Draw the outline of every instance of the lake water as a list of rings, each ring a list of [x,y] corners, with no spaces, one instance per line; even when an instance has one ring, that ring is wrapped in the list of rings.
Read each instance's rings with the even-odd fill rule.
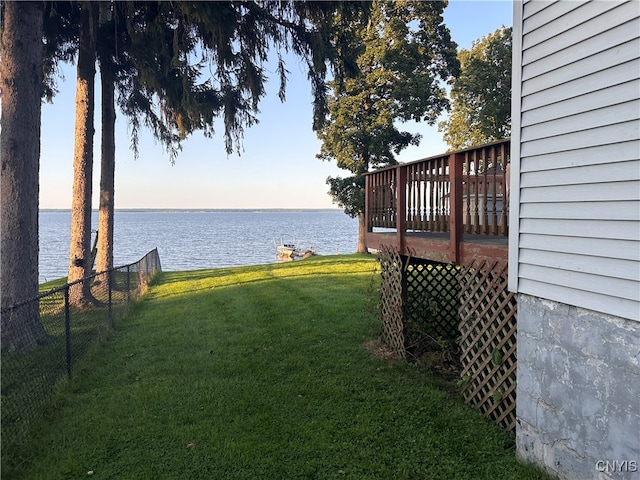
[[[272,263],[277,261],[275,243],[292,240],[301,248],[315,247],[318,254],[322,255],[354,253],[357,249],[358,222],[340,210],[120,210],[115,212],[114,243],[114,262],[116,266],[135,262],[154,248],[158,249],[163,271],[190,270]],[[70,233],[70,210],[41,210],[40,215],[40,282],[67,276]],[[92,225],[97,229],[97,212],[94,211]]]

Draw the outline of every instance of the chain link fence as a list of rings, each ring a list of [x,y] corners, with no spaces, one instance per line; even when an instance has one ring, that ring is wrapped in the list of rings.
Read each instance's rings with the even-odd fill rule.
[[[137,262],[95,274],[75,282],[62,285],[31,299],[1,311],[3,328],[11,331],[4,331],[1,353],[1,440],[3,458],[7,447],[19,443],[24,437],[34,420],[42,415],[57,386],[71,377],[74,368],[99,341],[113,328],[114,322],[125,314],[131,304],[144,293],[150,280],[161,268],[158,252],[154,249]]]

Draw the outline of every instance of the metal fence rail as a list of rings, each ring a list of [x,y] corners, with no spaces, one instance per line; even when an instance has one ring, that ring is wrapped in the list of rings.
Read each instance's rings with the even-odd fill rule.
[[[12,317],[11,322],[3,323],[11,325],[14,341],[3,343],[1,351],[1,441],[3,458],[7,447],[20,442],[34,421],[41,416],[57,386],[71,377],[74,367],[113,326],[115,321],[124,315],[133,301],[141,296],[155,273],[162,270],[158,253],[155,248],[137,262],[94,274],[89,277],[57,287],[34,298],[2,310],[0,315]],[[79,306],[70,301],[70,291],[85,285],[90,299]],[[14,345],[31,345],[15,349]],[[2,337],[6,339],[7,331]]]

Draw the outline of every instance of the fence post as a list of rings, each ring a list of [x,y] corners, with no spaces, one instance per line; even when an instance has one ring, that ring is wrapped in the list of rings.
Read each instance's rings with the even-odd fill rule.
[[[112,279],[113,269],[109,269],[107,273],[108,291],[108,317],[110,325],[113,329],[114,323],[113,325],[112,303]]]
[[[65,307],[65,330],[66,352],[66,363],[68,378],[71,378],[72,363],[71,346],[70,314],[69,289],[69,284],[66,284],[64,289]]]
[[[127,304],[131,303],[130,302],[130,265],[127,265],[127,277],[126,282],[127,300]]]
[[[161,264],[160,260],[159,253],[156,246],[153,252],[154,252],[154,273],[157,271],[161,271]]]

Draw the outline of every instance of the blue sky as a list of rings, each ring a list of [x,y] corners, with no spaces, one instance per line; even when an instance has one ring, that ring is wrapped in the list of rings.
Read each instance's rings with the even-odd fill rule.
[[[337,208],[327,193],[326,177],[349,175],[332,164],[315,158],[320,149],[320,143],[311,128],[311,92],[302,66],[294,61],[287,64],[290,74],[287,90],[287,100],[283,105],[277,97],[277,80],[266,86],[267,94],[261,104],[260,123],[246,130],[242,155],[226,155],[222,134],[209,139],[198,133],[187,140],[174,165],[170,163],[169,157],[146,131],[141,138],[139,159],[135,159],[129,148],[130,138],[126,120],[119,116],[116,127],[116,208]],[[40,179],[40,208],[70,209],[73,171],[75,71],[72,66],[63,69],[65,80],[58,83],[60,91],[53,104],[43,104]],[[512,25],[512,2],[508,0],[498,1],[469,1],[451,0],[443,16],[459,48],[469,48],[472,42],[503,26]],[[423,136],[420,146],[408,148],[398,157],[399,161],[410,161],[438,154],[447,150],[438,129],[424,124],[404,125],[410,131],[420,132]],[[97,208],[97,194],[99,187],[99,101],[96,107],[96,143],[94,152],[94,208]],[[272,77],[278,79],[274,71]]]

